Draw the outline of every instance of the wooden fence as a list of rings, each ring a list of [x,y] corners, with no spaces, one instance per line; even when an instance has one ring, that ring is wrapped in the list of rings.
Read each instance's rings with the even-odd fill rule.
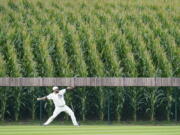
[[[4,78],[0,78],[0,86],[124,86],[147,86],[151,87],[158,86],[171,86],[175,87],[176,86],[180,86],[180,78],[124,78],[106,77],[101,77],[103,78],[97,77],[88,77],[84,78],[80,77],[76,78],[77,77],[67,78],[47,78],[49,77],[41,78],[27,78],[21,77],[23,78],[2,77]]]

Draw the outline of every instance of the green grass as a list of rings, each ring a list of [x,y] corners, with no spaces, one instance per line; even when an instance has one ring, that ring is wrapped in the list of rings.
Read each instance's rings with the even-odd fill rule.
[[[0,135],[43,135],[47,134],[48,135],[79,135],[77,134],[86,135],[180,135],[180,127],[178,126],[86,126],[84,125],[79,127],[69,126],[46,126],[48,127],[40,126],[0,126]]]

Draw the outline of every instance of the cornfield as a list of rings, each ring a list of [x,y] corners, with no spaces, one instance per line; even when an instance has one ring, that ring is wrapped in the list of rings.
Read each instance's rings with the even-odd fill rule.
[[[74,1],[66,0],[0,0],[0,77],[180,77],[180,0],[138,0],[134,1],[128,0],[78,0]],[[180,102],[178,88],[162,87],[151,88],[139,87],[119,87],[115,88],[109,87],[84,87],[80,88],[76,88],[76,91],[67,93],[66,98],[67,104],[71,106],[80,120],[106,120],[109,114],[112,120],[120,121],[121,120],[170,120],[174,118],[175,113],[173,108],[176,102]],[[1,121],[10,120],[38,119],[39,113],[39,105],[36,101],[37,97],[46,95],[51,92],[51,88],[25,87],[0,87],[0,117]],[[51,102],[44,102],[44,117],[51,114],[53,107]],[[65,115],[63,119],[68,119]]]

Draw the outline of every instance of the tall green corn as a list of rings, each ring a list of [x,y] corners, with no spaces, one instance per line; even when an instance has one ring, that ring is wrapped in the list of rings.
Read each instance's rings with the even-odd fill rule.
[[[7,72],[8,76],[14,77],[18,77],[22,76],[21,71],[21,66],[19,65],[19,61],[16,54],[17,54],[17,53],[12,42],[8,41],[7,42],[4,46],[5,56],[5,57],[7,65]],[[14,102],[14,111],[15,109],[14,116],[16,121],[19,120],[20,110],[20,108],[22,104],[21,100],[22,96],[21,97],[22,91],[22,90],[23,89],[15,87],[17,88],[13,88],[12,90]],[[15,30],[11,29],[13,30],[8,31],[7,39],[8,37],[8,39],[12,39],[13,34],[15,34]]]
[[[0,118],[3,122],[5,119],[5,114],[7,110],[7,105],[8,95],[6,90],[8,90],[4,87],[0,87],[0,105],[1,103],[0,108]],[[6,64],[3,57],[1,53],[0,54],[0,64],[1,62],[0,67],[0,77],[5,77],[6,75]]]
[[[32,52],[32,45],[30,35],[28,35],[26,30],[24,30],[23,33],[24,38],[23,45],[23,53],[24,53],[22,61],[23,61],[22,65],[25,70],[24,69],[23,76],[29,77],[33,77],[37,76],[37,70],[36,72],[37,64],[34,60],[34,56]],[[31,101],[32,101],[31,104],[31,109],[30,109],[32,117],[32,120],[35,120],[36,104],[36,95],[35,95],[37,90],[36,88],[30,87],[28,89],[28,97],[30,94],[32,98]]]
[[[80,39],[82,48],[87,57],[85,57],[86,63],[87,64],[89,68],[88,69],[89,76],[94,77],[99,76],[97,77],[102,77],[104,72],[104,66],[98,54],[98,52],[96,48],[96,45],[93,39],[92,35],[92,31],[87,28],[89,27],[81,23],[80,30]],[[104,97],[102,95],[104,95],[103,92],[103,90],[102,88],[97,88],[93,90],[98,93],[101,92],[102,92],[102,93],[100,97],[99,95],[100,101],[100,106],[99,110],[100,114],[99,115],[101,120],[105,119],[104,118],[104,112],[103,108],[104,104]]]
[[[154,53],[154,56],[152,58],[155,64],[157,69],[156,74],[157,76],[161,75],[159,76],[165,77],[170,76],[168,77],[172,76],[172,66],[169,62],[165,53],[164,52],[164,51],[160,45],[160,40],[159,38],[155,39],[153,33],[146,27],[145,26],[146,33],[148,30],[148,37],[147,39],[147,35],[145,39],[147,43],[148,47],[149,50],[150,48],[151,53]],[[171,91],[172,93],[171,87],[168,91],[167,101],[168,103],[166,110],[167,110],[167,119],[171,118],[170,117],[171,108],[170,110],[172,103],[172,96]],[[153,46],[151,47],[151,49],[149,45]]]

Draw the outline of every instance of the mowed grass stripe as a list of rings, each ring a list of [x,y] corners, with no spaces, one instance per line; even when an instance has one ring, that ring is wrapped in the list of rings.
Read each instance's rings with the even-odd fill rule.
[[[138,126],[134,125],[136,126],[131,125],[125,126],[126,125],[114,126],[110,126],[112,125],[105,126],[101,125],[95,126],[91,125],[93,126],[81,125],[83,126],[78,127],[80,128],[84,127],[82,128],[95,129],[108,129],[106,128],[117,129],[115,128],[120,129],[134,129],[132,128],[139,129],[137,128],[142,129],[152,129],[150,128],[157,129],[175,129],[180,127],[180,126],[147,126],[149,125],[145,126]],[[4,128],[11,129],[20,129],[29,128],[27,129],[34,128],[32,129],[36,128],[53,129],[59,128],[64,129],[64,128],[69,129],[78,129],[79,128],[70,125],[71,126],[64,126],[60,125],[56,126],[37,126],[39,125],[35,126],[37,125],[33,126],[28,126],[30,125],[25,126],[17,125],[19,126],[13,125],[9,125],[11,126],[4,125],[6,126],[0,126],[0,129],[3,129],[1,128],[6,129]]]
[[[119,129],[121,128],[117,129],[114,129],[110,127],[111,128],[106,127],[108,128],[88,128],[80,127],[79,129],[71,128],[66,129],[68,128],[58,128],[50,129],[45,127],[43,128],[33,129],[33,131],[45,130],[43,131],[47,130],[48,131],[53,131],[59,129],[57,130],[66,131],[72,129],[77,130],[75,131],[82,130],[107,130],[107,132],[110,128],[112,130],[118,130],[125,131],[128,129]],[[162,131],[167,131],[174,130],[172,131],[179,130],[180,132],[180,129],[175,128],[169,129],[162,128],[156,129],[153,128],[154,131],[157,131],[162,130],[160,131],[164,130]],[[31,129],[27,128],[29,129],[9,129],[13,132],[14,131],[31,131]],[[151,129],[143,129],[145,128],[137,129],[136,128],[132,129],[131,128],[128,130],[138,131],[142,130],[151,131]],[[2,131],[8,131],[9,133],[9,130],[7,129],[0,129]]]
[[[171,132],[173,133],[150,133],[152,132],[145,133],[147,132],[129,133],[130,132],[125,133],[115,132],[117,133],[112,132],[108,133],[104,132],[106,133],[96,133],[98,132],[94,133],[85,132],[87,133],[84,132],[80,133],[72,133],[74,132],[70,133],[59,132],[53,133],[48,132],[42,133],[43,132],[39,133],[33,133],[29,132],[27,133],[19,133],[21,134],[17,133],[6,133],[4,134],[3,132],[3,135],[21,135],[25,134],[32,135],[30,134],[37,135],[50,134],[55,135],[59,135],[57,134],[61,135],[65,134],[67,135],[71,135],[75,134],[76,135],[80,135],[80,134],[84,135],[88,134],[93,135],[97,134],[102,135],[106,134],[110,135],[111,134],[116,135],[114,134],[123,135],[139,135],[137,134],[142,135],[179,135],[178,131],[177,133]]]
[[[177,135],[175,134],[179,135],[180,132],[179,131],[173,132],[175,131],[171,132],[164,132],[158,131],[160,132],[154,132],[150,131],[148,132],[143,130],[136,132],[131,132],[127,130],[126,132],[117,131],[115,132],[111,130],[107,131],[109,132],[105,131],[98,131],[94,130],[96,131],[87,130],[82,132],[83,131],[74,132],[74,130],[70,130],[72,131],[63,132],[65,131],[48,131],[50,132],[45,131],[33,132],[35,131],[21,132],[1,132],[2,135],[14,135],[19,134],[17,135],[30,134],[36,135],[47,134],[93,134],[91,135],[98,134],[121,134],[119,135],[123,134],[121,135],[128,134],[126,135],[133,134],[142,134],[142,135],[146,134],[150,134],[154,135],[157,134],[168,135],[172,135],[170,134]]]
[[[112,135],[116,134],[121,135],[178,135],[180,134],[180,130],[179,126],[83,126],[79,127],[65,126],[50,126],[46,127],[36,126],[0,126],[0,135],[17,135],[30,134],[37,135],[50,134],[57,135],[62,134],[71,135],[75,134],[92,135]]]
[[[23,134],[22,135],[26,134],[41,135],[46,134],[59,135],[63,134],[70,135],[76,134],[89,135],[107,135],[105,134],[109,135],[113,135],[115,134],[122,135],[179,135],[179,132],[173,132],[169,133],[169,132],[160,133],[144,132],[145,131],[139,132],[107,132],[109,133],[105,132],[100,132],[102,133],[94,132],[93,133],[91,132],[86,131],[88,132],[82,132],[74,133],[73,131],[68,133],[66,132],[40,132],[38,133],[34,132],[30,132],[24,133],[26,132],[20,133],[1,133],[4,135],[19,135]]]
[[[105,132],[108,133],[106,132],[121,133],[128,133],[126,132],[133,133],[139,133],[143,131],[147,132],[156,133],[165,133],[169,132],[172,133],[172,132],[176,133],[180,133],[180,130],[143,130],[145,129],[139,130],[122,130],[118,129],[120,130],[116,130],[108,129],[107,131],[103,129],[99,130],[91,130],[87,129],[85,130],[79,129],[81,130],[73,130],[73,133],[86,132],[87,132],[87,131],[92,133],[96,132],[101,133],[101,132]],[[1,131],[1,133],[15,133],[13,132],[18,133],[22,133],[26,132],[37,133],[47,132],[47,130],[42,130],[44,129],[39,130],[35,130],[31,129],[33,130],[29,130],[19,131],[15,130],[9,131],[10,130],[6,131]],[[67,133],[71,130],[48,130],[49,132],[54,133],[59,132],[63,132]]]

